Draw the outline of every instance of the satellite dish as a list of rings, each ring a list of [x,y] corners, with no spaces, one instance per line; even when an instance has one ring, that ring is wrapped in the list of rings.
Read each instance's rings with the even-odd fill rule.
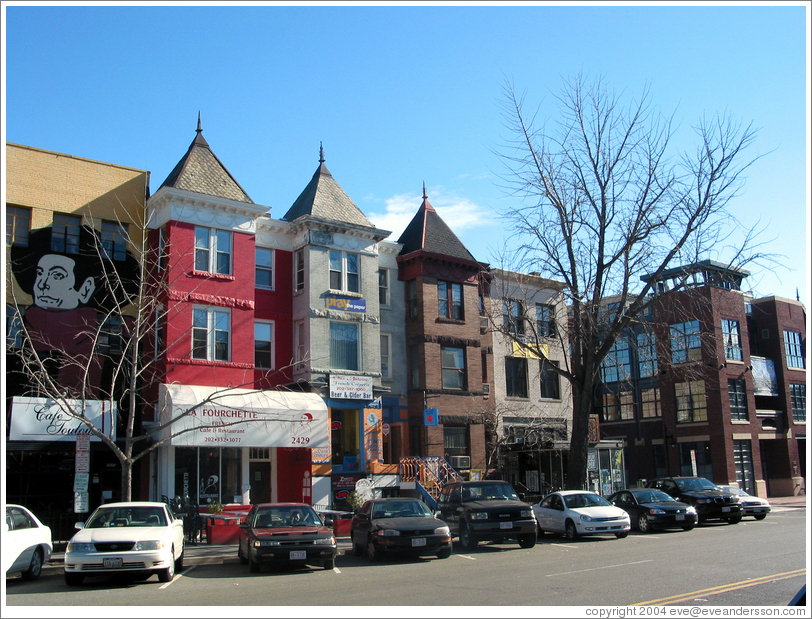
[[[355,491],[357,495],[365,501],[373,499],[373,491],[374,493],[373,483],[369,479],[363,478],[357,481],[355,485]]]

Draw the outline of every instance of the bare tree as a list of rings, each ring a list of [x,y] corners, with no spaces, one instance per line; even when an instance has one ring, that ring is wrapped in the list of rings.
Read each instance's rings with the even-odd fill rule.
[[[259,391],[272,385],[275,376],[285,376],[292,363],[280,369],[267,371],[258,382],[252,369],[246,369],[242,383],[215,390],[173,415],[155,410],[154,423],[142,424],[144,413],[153,408],[158,399],[158,387],[174,362],[167,361],[166,352],[181,338],[189,336],[182,333],[172,343],[164,340],[166,318],[176,316],[183,306],[183,299],[172,300],[173,278],[162,263],[171,250],[168,246],[150,241],[149,211],[143,210],[140,221],[126,221],[120,240],[132,252],[129,271],[115,267],[110,244],[100,237],[92,216],[85,216],[88,223],[81,232],[90,240],[84,246],[84,255],[102,265],[94,280],[95,294],[104,298],[91,318],[85,318],[70,335],[72,341],[83,341],[82,347],[54,351],[54,335],[44,335],[31,327],[25,313],[31,308],[22,303],[12,288],[13,305],[16,316],[16,345],[7,349],[7,359],[14,361],[23,386],[17,388],[25,394],[50,400],[50,409],[68,418],[80,421],[114,453],[121,465],[121,498],[126,501],[132,498],[133,467],[135,463],[182,434],[204,428],[221,428],[246,423],[242,417],[229,422],[197,423],[193,427],[181,422],[205,404],[216,404],[218,408],[229,408],[225,399],[240,389]],[[116,438],[88,413],[88,402],[104,400],[115,413],[113,421],[118,430]],[[295,422],[291,416],[264,414],[260,420],[270,422]],[[186,276],[176,268],[174,279]],[[29,274],[29,288],[33,287],[34,274]]]
[[[727,208],[743,187],[745,170],[760,157],[745,159],[745,152],[757,135],[752,125],[742,126],[724,115],[702,120],[693,128],[698,139],[695,152],[674,153],[674,119],[662,117],[651,108],[648,89],[627,107],[600,79],[589,82],[582,75],[566,82],[557,98],[560,119],[537,125],[536,114],[526,113],[524,96],[517,95],[512,84],[505,84],[503,109],[510,137],[497,153],[506,166],[505,188],[523,199],[522,204],[503,213],[517,239],[517,251],[505,250],[513,268],[561,281],[569,310],[568,326],[561,326],[572,352],[567,364],[556,369],[572,386],[573,419],[567,487],[585,488],[589,422],[601,365],[620,335],[651,305],[657,279],[669,269],[713,257],[735,268],[767,256],[757,253],[757,229],[743,229]],[[544,352],[537,339],[525,341],[543,360]],[[616,311],[607,312],[606,297],[614,296]],[[684,288],[687,282],[677,282],[666,295]],[[510,328],[500,329],[510,336]]]

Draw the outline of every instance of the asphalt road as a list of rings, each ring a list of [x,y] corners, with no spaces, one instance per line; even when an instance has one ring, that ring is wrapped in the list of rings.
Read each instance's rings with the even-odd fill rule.
[[[13,577],[7,579],[4,616],[31,616],[31,607],[120,606],[114,616],[128,616],[128,609],[147,606],[186,606],[190,609],[162,610],[161,615],[206,616],[206,606],[286,606],[327,607],[320,617],[338,606],[459,607],[430,614],[482,616],[488,606],[627,607],[633,605],[702,606],[785,606],[806,580],[808,537],[805,508],[779,508],[761,522],[748,518],[736,525],[705,524],[689,532],[679,531],[649,534],[633,533],[623,540],[612,537],[588,538],[573,542],[547,534],[533,549],[519,549],[518,544],[482,545],[474,552],[466,552],[457,546],[449,559],[390,560],[376,565],[354,555],[343,543],[334,570],[307,569],[250,574],[247,567],[234,562],[189,566],[170,583],[162,584],[154,576],[141,583],[90,577],[80,588],[67,588],[59,571],[51,571],[32,584]],[[387,615],[400,613],[389,607]]]

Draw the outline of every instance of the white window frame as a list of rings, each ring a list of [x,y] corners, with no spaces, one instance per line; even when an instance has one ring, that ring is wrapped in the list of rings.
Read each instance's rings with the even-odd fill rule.
[[[386,268],[380,268],[378,271],[379,299],[379,304],[382,306],[390,306],[390,270]],[[383,279],[383,285],[382,282],[382,277]]]
[[[330,290],[342,292],[360,294],[361,290],[361,265],[360,254],[352,252],[348,252],[340,250],[330,250],[328,258],[328,279]],[[355,258],[357,270],[354,272],[349,270],[349,255]],[[337,273],[340,279],[339,286],[334,288],[332,279],[334,273]],[[350,287],[349,282],[351,274],[356,277],[357,284],[355,288]],[[340,269],[336,268],[334,262],[336,258],[340,261]]]
[[[266,290],[275,290],[275,266],[276,258],[274,249],[261,247],[255,247],[255,287]],[[265,271],[270,273],[269,281],[269,285],[260,285],[257,279],[256,274],[260,271]],[[261,265],[257,259],[257,254],[261,251],[270,253],[270,266],[263,264]]]
[[[389,333],[380,333],[381,357],[381,373],[383,379],[390,379],[392,375],[391,361],[392,357],[392,335]]]
[[[306,346],[305,325],[304,321],[299,321],[294,324],[294,338],[295,362],[298,367],[303,367],[306,356]]]
[[[254,364],[256,369],[269,370],[275,369],[275,325],[274,321],[262,320],[255,320],[254,325]],[[267,366],[258,365],[256,361],[256,354],[257,352],[256,345],[258,341],[267,342],[270,344],[270,364]],[[261,325],[269,327],[270,331],[270,339],[266,340],[265,339],[259,340],[257,337],[257,327]]]
[[[195,226],[194,261],[194,266],[196,271],[229,276],[233,274],[233,232],[226,230],[201,226]],[[227,272],[220,272],[218,269],[218,257],[225,254],[228,258],[228,267]],[[207,246],[198,245],[199,237],[200,239],[199,231],[207,231],[206,240]],[[205,252],[206,269],[198,268],[198,256],[203,254]],[[228,247],[224,250],[222,246],[226,237]]]
[[[304,289],[306,273],[305,268],[305,254],[304,249],[299,249],[294,252],[294,262],[293,266],[294,270],[293,277],[293,284],[294,292],[298,292]]]
[[[229,309],[225,308],[206,306],[193,306],[192,335],[192,340],[191,355],[193,359],[213,361],[229,362],[231,358],[232,339],[231,334],[231,313]],[[206,317],[206,353],[205,357],[195,356],[195,339],[196,335],[195,331],[203,328],[195,325],[195,319],[199,312],[204,312]],[[223,332],[227,333],[228,339],[226,359],[220,359],[216,357],[216,350],[217,334]],[[227,320],[227,329],[218,328],[218,318]]]
[[[743,351],[742,346],[740,324],[738,320],[722,318],[721,321],[722,335],[725,359],[739,361],[743,361]]]
[[[783,336],[787,367],[805,369],[805,362],[803,350],[803,339],[800,332],[789,330],[784,330]],[[800,362],[797,366],[792,362],[796,360]]]

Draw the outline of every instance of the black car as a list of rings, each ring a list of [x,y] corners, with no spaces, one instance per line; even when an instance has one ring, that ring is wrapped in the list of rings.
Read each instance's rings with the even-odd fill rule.
[[[430,509],[420,499],[404,498],[385,498],[366,501],[362,507],[355,513],[351,523],[351,540],[354,552],[358,557],[365,554],[374,562],[386,554],[402,553],[417,556],[433,554],[442,559],[449,557],[452,550],[452,540],[448,526],[442,521],[434,517]]]
[[[328,526],[333,523],[327,519],[324,523],[310,505],[300,503],[272,503],[254,505],[241,525],[237,552],[240,563],[249,564],[251,573],[259,572],[262,564],[277,564],[297,566],[316,564],[332,571],[337,553],[336,540]]]
[[[658,478],[648,482],[646,487],[660,490],[680,501],[690,504],[696,509],[699,523],[711,520],[724,520],[731,524],[735,524],[741,521],[743,515],[738,495],[721,490],[713,483],[706,478],[684,476],[686,477],[674,477]]]
[[[634,488],[618,491],[607,499],[616,506],[621,508],[629,514],[633,526],[643,533],[648,533],[655,529],[680,528],[686,531],[693,529],[698,521],[698,516],[694,506],[676,500],[669,495],[659,490],[651,488]]]
[[[522,548],[532,548],[536,542],[536,523],[531,506],[520,500],[512,485],[499,479],[473,482],[456,482],[445,485],[439,497],[437,510],[438,516],[448,524],[452,536],[458,536],[463,547],[470,550],[476,547],[479,541],[489,541],[500,543],[507,539],[517,540]]]

